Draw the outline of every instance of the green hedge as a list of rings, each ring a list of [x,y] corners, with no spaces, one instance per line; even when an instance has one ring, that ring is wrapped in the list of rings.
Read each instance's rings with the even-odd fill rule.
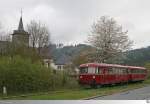
[[[31,59],[27,58],[23,58],[19,56],[14,56],[13,58],[5,56],[6,57],[0,57],[0,93],[2,93],[2,90],[3,86],[6,86],[8,94],[13,93],[23,93],[34,92],[47,91],[56,89],[61,88],[71,88],[78,87],[78,83],[77,83],[76,79],[69,77],[68,73],[64,71],[56,71],[55,74],[51,68],[47,68],[42,65],[41,62],[32,62]]]
[[[0,90],[2,93],[2,87],[5,85],[9,93],[16,92],[29,92],[34,91],[49,90],[51,85],[50,77],[52,76],[50,70],[42,66],[40,62],[32,63],[30,59],[24,59],[18,56],[16,56],[12,58],[8,57],[1,57],[0,62]]]

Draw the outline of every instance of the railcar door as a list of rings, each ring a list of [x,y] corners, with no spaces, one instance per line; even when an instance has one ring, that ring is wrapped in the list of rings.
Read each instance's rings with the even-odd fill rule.
[[[96,83],[99,84],[103,84],[104,80],[104,79],[103,76],[104,78],[103,74],[104,76],[103,72],[103,68],[99,67],[97,67],[95,73],[96,79]]]
[[[105,67],[104,70],[103,78],[103,82],[104,84],[108,84],[109,83],[108,72],[108,67]]]
[[[101,71],[100,80],[101,78],[100,82],[101,80],[101,84],[105,84],[105,68],[104,67],[100,67]]]
[[[130,67],[129,69],[128,67],[127,72],[128,82],[131,82],[132,78],[132,76],[130,75],[132,75]]]
[[[123,76],[123,72],[122,68],[116,68],[116,83],[122,83],[124,75]]]
[[[115,83],[120,83],[120,69],[119,68],[115,68],[115,72],[116,76]]]

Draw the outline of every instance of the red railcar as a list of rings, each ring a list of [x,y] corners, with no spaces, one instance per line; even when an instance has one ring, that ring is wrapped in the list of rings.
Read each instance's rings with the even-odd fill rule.
[[[147,72],[146,68],[142,67],[128,66],[119,65],[113,64],[94,63],[88,63],[80,65],[79,83],[85,85],[89,85],[94,86],[108,84],[113,84],[127,82],[141,81],[145,80],[147,76]]]

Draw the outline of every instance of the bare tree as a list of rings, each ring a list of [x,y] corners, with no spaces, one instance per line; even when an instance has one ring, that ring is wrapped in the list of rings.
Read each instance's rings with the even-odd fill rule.
[[[0,23],[0,35],[1,37],[3,33],[1,21]]]
[[[45,46],[47,46],[50,42],[50,33],[48,29],[45,25],[40,23],[41,22],[35,22],[37,21],[33,20],[27,25],[27,31],[29,32],[30,36],[30,42],[32,47],[34,48],[38,48],[38,49],[40,53],[40,49]]]
[[[6,32],[2,31],[0,35],[0,40],[2,41],[6,41],[11,42],[11,38],[10,34],[12,34],[10,32]]]
[[[0,41],[6,41],[10,42],[11,40],[11,35],[10,37],[11,32],[9,30],[5,31],[4,30],[3,26],[0,21]]]
[[[5,32],[1,24],[0,22],[0,55],[4,56],[2,55],[8,55],[11,47],[10,45],[11,39],[9,32]]]
[[[113,57],[116,56],[122,52],[130,49],[132,45],[133,42],[130,40],[129,39],[127,35],[127,31],[123,31],[122,26],[118,25],[116,21],[112,18],[106,17],[107,16],[102,16],[97,22],[93,24],[91,34],[89,37],[89,43],[96,48],[96,52],[94,54],[94,58],[96,62],[106,62]]]

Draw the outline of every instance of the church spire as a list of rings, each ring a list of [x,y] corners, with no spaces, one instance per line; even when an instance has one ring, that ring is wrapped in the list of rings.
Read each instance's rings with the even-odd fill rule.
[[[24,31],[23,23],[22,18],[22,9],[21,11],[21,15],[19,23],[18,30]]]

